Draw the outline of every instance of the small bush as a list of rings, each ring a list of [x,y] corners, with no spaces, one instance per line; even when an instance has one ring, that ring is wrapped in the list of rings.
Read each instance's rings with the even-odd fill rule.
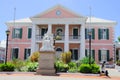
[[[9,63],[5,64],[0,64],[0,71],[14,71],[15,67],[12,63]]]
[[[100,66],[99,66],[96,64],[91,64],[92,69],[92,73],[99,73],[100,71]]]
[[[86,64],[81,64],[78,69],[79,72],[86,73],[99,73],[100,69],[100,67],[96,64],[90,64],[92,65]]]
[[[78,69],[79,72],[84,73],[91,73],[91,68],[89,64],[81,64],[79,68]]]
[[[35,72],[38,66],[38,63],[36,62],[32,63],[30,63],[27,65],[28,71],[29,72]]]
[[[26,65],[25,62],[25,61],[19,59],[15,59],[10,62],[15,65],[15,68],[17,71],[21,71],[21,68]]]
[[[120,60],[118,60],[116,64],[116,65],[120,66]]]
[[[61,54],[61,58],[64,63],[67,64],[70,62],[71,62],[71,52],[69,51],[70,52],[65,52]]]
[[[56,61],[55,63],[55,67],[57,72],[66,72],[69,68],[68,64],[66,64],[61,61]]]
[[[77,72],[77,67],[76,62],[71,62],[69,63],[68,64],[69,68],[68,72],[72,72],[73,73]]]
[[[81,64],[89,64],[89,57],[84,57],[83,59],[78,62]],[[94,64],[95,62],[93,58],[91,58],[91,64]]]
[[[33,55],[30,56],[30,60],[33,62],[38,62],[38,61],[40,54],[39,52],[35,52],[31,54]]]
[[[76,68],[77,66],[75,62],[72,62],[68,63],[69,68]]]

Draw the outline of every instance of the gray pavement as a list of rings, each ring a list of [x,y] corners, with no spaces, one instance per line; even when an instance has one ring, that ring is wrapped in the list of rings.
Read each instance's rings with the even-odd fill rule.
[[[46,76],[38,75],[33,75],[36,73],[29,73],[31,74],[27,73],[29,74],[25,73],[22,73],[24,74],[20,73],[21,74],[23,75],[19,75],[19,73],[16,74],[17,73],[11,73],[7,74],[3,73],[0,73],[0,80],[120,80],[120,72],[118,70],[114,69],[107,69],[111,78],[105,77],[101,77],[97,75],[88,75],[90,74],[85,75],[80,73],[76,73],[74,74],[73,72],[73,77],[71,72],[70,77],[69,75],[68,77],[69,73],[67,76]],[[89,76],[87,77],[83,77],[83,75],[85,76]],[[67,74],[61,74],[64,75],[65,75]]]
[[[69,77],[71,78],[67,77],[63,77],[49,76],[0,76],[0,80],[106,80],[107,79],[108,80],[108,78],[103,78],[97,79],[99,78],[95,79],[91,78],[92,79],[88,78],[73,78]]]

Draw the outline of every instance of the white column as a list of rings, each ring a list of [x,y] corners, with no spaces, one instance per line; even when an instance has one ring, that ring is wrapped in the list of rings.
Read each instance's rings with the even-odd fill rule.
[[[84,24],[81,25],[80,36],[81,34],[80,39],[80,55],[79,59],[83,59],[81,58],[85,57],[85,28]]]
[[[50,24],[48,24],[48,32],[46,33],[52,33],[52,25]]]
[[[69,51],[69,25],[67,24],[65,24],[65,38],[64,47],[64,51],[67,52]]]
[[[32,28],[32,32],[31,45],[31,55],[34,51],[35,53],[36,44],[35,40],[36,42],[36,25],[34,24]]]

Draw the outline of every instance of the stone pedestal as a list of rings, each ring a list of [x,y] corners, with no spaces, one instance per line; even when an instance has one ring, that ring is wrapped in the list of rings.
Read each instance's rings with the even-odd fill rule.
[[[54,63],[55,61],[55,52],[53,51],[40,51],[39,65],[39,67],[36,72],[38,73],[36,74],[49,75],[55,75]]]

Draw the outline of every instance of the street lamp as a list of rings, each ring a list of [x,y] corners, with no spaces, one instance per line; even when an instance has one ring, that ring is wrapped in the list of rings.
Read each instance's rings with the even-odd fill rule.
[[[54,33],[54,39],[53,37],[54,42],[53,44],[55,47],[56,36]]]
[[[6,32],[7,39],[6,40],[6,53],[5,64],[7,63],[7,58],[8,46],[8,39],[10,32],[8,29]]]
[[[88,34],[89,36],[89,63],[91,66],[91,36],[92,34],[90,30]]]

